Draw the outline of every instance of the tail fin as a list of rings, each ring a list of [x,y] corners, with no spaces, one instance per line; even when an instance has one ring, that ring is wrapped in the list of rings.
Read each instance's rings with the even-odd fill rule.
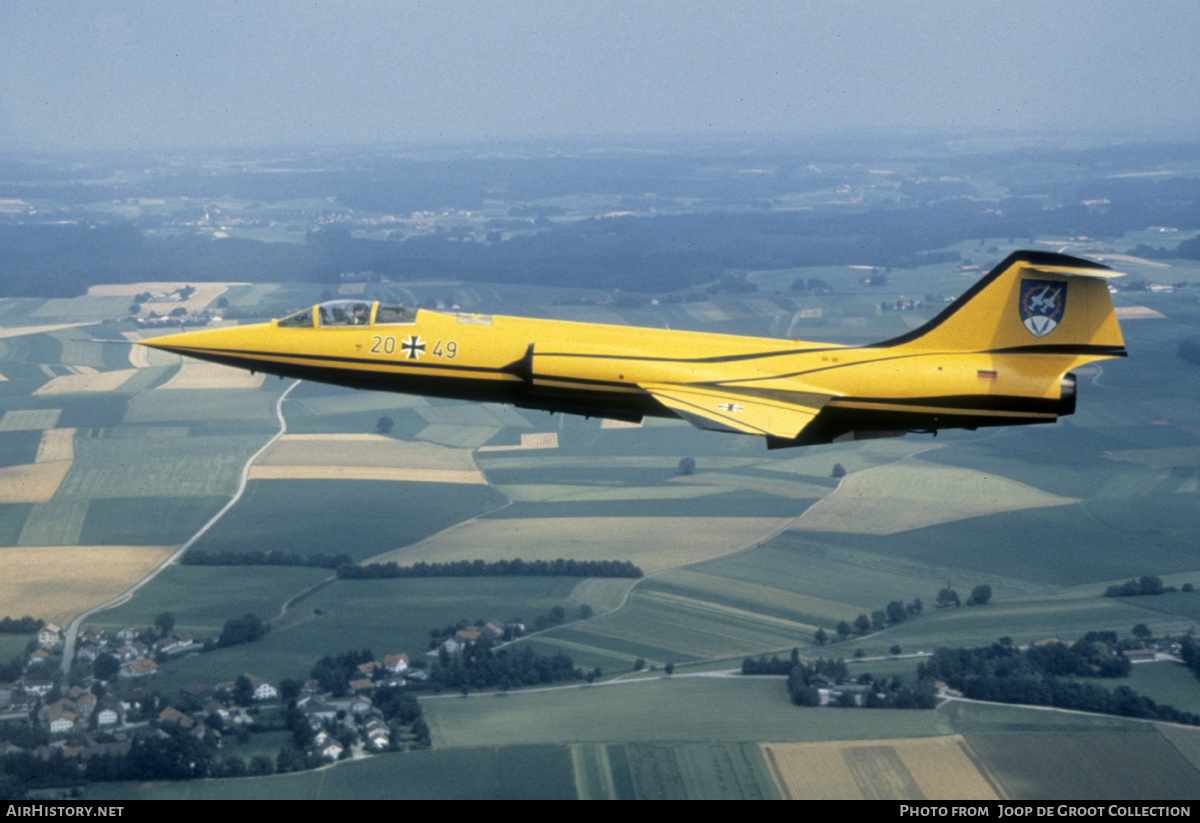
[[[1124,343],[1104,277],[1121,276],[1104,265],[1077,257],[1042,251],[1020,251],[1013,253],[936,317],[905,335],[877,344],[878,348],[901,346],[933,351],[995,353],[1019,352],[1072,355],[1086,359],[1126,356]]]

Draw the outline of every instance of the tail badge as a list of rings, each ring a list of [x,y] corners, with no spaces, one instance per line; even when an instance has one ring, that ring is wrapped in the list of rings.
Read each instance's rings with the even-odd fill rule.
[[[1019,308],[1021,320],[1026,329],[1036,337],[1041,338],[1054,330],[1061,320],[1065,307],[1066,283],[1030,279],[1021,281],[1020,302]]]

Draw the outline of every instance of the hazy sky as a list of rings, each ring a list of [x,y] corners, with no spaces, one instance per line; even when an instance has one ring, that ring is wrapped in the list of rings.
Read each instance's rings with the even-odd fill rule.
[[[1200,135],[1200,3],[1076,0],[804,2],[641,0],[369,2],[314,0],[43,2],[6,3],[0,28],[0,150],[205,147],[469,140],[527,137],[837,131],[946,128],[962,132],[1100,129],[1146,138]]]

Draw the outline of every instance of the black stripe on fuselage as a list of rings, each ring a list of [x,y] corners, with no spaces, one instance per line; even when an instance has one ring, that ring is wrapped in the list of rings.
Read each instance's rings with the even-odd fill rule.
[[[461,365],[441,359],[422,362],[418,360],[383,360],[375,358],[359,358],[343,356],[248,350],[204,349],[158,345],[155,347],[182,355],[246,369],[276,373],[271,369],[299,360],[324,362],[334,364],[372,366],[377,368],[434,369],[491,374],[513,374],[507,367],[501,368]],[[395,371],[377,373],[395,375]]]

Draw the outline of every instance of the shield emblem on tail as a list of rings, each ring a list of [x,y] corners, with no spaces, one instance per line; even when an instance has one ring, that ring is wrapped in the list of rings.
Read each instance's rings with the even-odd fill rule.
[[[1060,282],[1030,279],[1021,281],[1019,312],[1022,323],[1033,336],[1040,338],[1051,332],[1060,322],[1065,308],[1066,282]]]

